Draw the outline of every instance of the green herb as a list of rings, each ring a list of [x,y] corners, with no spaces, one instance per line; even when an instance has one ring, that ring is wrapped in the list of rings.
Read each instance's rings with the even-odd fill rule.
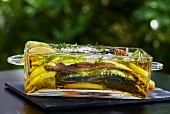
[[[47,56],[48,57],[43,60],[45,61],[42,61],[41,65],[42,65],[52,60],[56,57],[57,54],[51,54]]]
[[[132,57],[134,57],[137,53],[138,55],[139,50],[138,48],[131,56]]]
[[[72,48],[76,48],[78,46],[77,42],[76,44],[71,45]]]
[[[68,47],[68,44],[64,43],[59,43],[61,44],[57,44],[54,46],[58,49],[64,48]]]

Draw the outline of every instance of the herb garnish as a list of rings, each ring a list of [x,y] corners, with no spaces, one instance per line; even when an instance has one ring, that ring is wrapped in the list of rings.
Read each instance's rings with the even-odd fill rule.
[[[131,56],[132,57],[134,57],[137,53],[138,55],[139,50],[138,48]]]

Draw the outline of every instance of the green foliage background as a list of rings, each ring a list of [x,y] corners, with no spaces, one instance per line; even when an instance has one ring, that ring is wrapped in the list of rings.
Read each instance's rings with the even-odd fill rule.
[[[164,68],[162,72],[170,73],[169,66],[170,68],[170,55],[169,51],[170,47],[170,13],[169,0],[144,0],[140,1],[134,0],[69,0],[1,0],[0,3],[0,70],[19,68],[21,68],[17,66],[8,64],[6,60],[8,56],[19,54],[23,54],[24,44],[29,40],[34,40],[52,43],[60,43],[64,42],[67,43],[90,44],[101,44],[115,46],[141,47],[154,57],[154,61],[158,61],[164,63]],[[158,23],[158,28],[151,28],[150,23],[153,19]]]

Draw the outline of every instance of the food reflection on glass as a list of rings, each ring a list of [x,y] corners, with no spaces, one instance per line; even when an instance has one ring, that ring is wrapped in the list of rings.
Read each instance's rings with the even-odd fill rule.
[[[29,95],[35,95],[38,93],[49,93],[54,94],[62,91],[62,94],[80,94],[89,95],[95,93],[100,93],[101,96],[107,94],[111,95],[115,93],[120,93],[129,96],[134,96],[138,98],[145,98],[148,93],[148,89],[154,89],[154,82],[150,79],[151,73],[152,57],[140,48],[119,47],[101,46],[84,45],[70,44],[49,44],[41,42],[33,41],[28,41],[25,46],[24,55],[24,61],[25,77],[24,86],[25,92]]]

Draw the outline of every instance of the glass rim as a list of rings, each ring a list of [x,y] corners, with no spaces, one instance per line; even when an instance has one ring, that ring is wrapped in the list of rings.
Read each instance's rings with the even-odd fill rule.
[[[148,59],[152,61],[153,59],[153,57],[144,50],[144,49],[136,47],[128,47],[112,46],[105,46],[99,45],[97,46],[106,50],[109,49],[124,49],[126,52],[127,54],[127,50],[139,50],[139,52],[145,54],[145,56],[133,56],[133,57],[129,55],[114,55],[114,54],[112,55],[118,58],[124,58],[139,59]],[[107,55],[104,53],[92,51],[87,52],[89,53],[74,52],[62,52],[62,51],[58,49],[58,50],[53,46],[57,45],[61,45],[59,44],[47,43],[48,45],[53,47],[53,49],[54,47],[56,52],[37,52],[39,53],[35,52],[27,52],[27,45],[25,45],[24,54],[24,55],[27,54],[25,55],[30,54],[37,54],[35,55],[42,54],[46,54],[44,55],[53,54],[74,54],[72,55],[77,54],[84,55],[88,54],[86,55],[91,54],[98,55],[102,54],[103,55]],[[93,45],[79,45],[77,46],[84,47],[88,47],[97,49],[97,47]],[[75,45],[73,44],[68,44],[71,45]],[[63,49],[66,49],[64,46]],[[109,54],[108,52],[107,54]]]

